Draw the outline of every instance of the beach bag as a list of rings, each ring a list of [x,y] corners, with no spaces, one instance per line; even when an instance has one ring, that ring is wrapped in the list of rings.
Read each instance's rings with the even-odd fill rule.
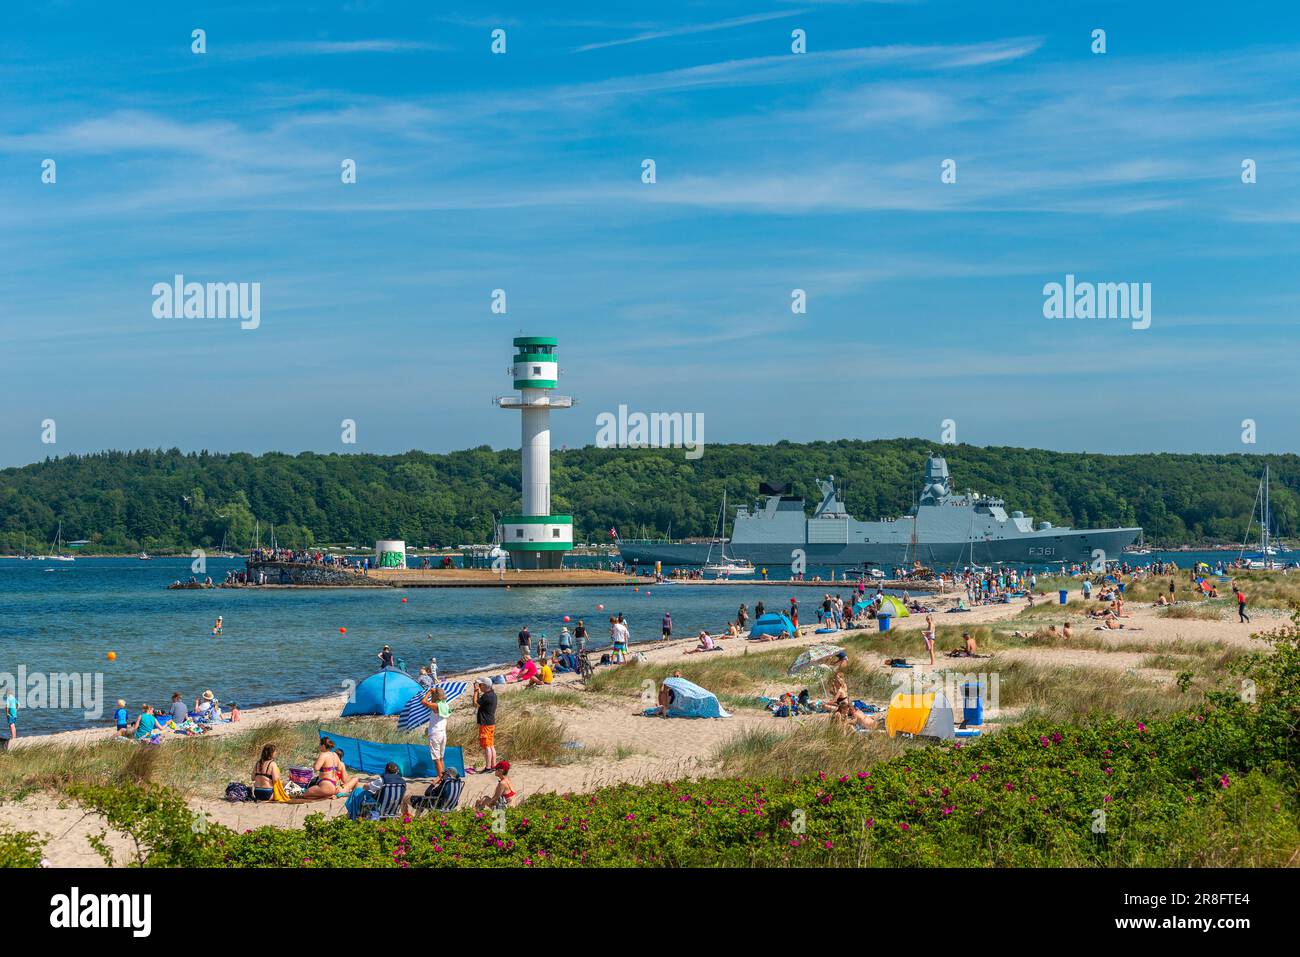
[[[232,802],[245,802],[251,800],[251,791],[248,786],[240,782],[230,782],[225,789],[225,799]]]
[[[602,653],[600,659],[600,665],[611,665],[611,658],[610,654],[606,653]]]

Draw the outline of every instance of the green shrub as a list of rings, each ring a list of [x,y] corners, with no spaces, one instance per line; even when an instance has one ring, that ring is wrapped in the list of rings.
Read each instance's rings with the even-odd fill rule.
[[[0,868],[27,868],[39,866],[46,840],[33,832],[17,831],[6,828],[0,828]]]

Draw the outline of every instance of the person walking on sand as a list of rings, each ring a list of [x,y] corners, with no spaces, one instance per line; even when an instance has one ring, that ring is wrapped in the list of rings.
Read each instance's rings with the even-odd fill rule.
[[[1235,590],[1235,596],[1238,604],[1239,620],[1240,623],[1249,623],[1250,619],[1246,611],[1247,599],[1239,585]]]
[[[517,636],[520,657],[531,654],[531,634],[527,626],[528,625],[523,625]]]
[[[930,663],[933,668],[936,664],[935,651],[935,639],[936,641],[935,627],[932,615],[927,614],[925,628],[923,635],[930,659]]]
[[[577,651],[579,655],[585,652],[587,636],[587,630],[585,626],[585,622],[580,618],[573,632],[574,639],[577,644]]]
[[[666,610],[664,613],[661,624],[662,640],[666,641],[671,639],[672,633],[672,620],[670,612]]]
[[[742,603],[739,607],[736,620],[739,631],[744,631],[748,618],[748,612],[746,604]]]
[[[483,749],[485,761],[483,772],[493,771],[497,764],[497,757],[494,740],[497,706],[497,696],[489,679],[485,677],[476,679],[472,700],[476,710],[476,722],[478,729],[479,746]]]

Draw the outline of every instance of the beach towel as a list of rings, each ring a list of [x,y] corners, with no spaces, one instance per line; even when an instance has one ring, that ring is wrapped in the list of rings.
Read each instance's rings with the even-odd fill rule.
[[[285,788],[282,780],[276,780],[273,785],[272,802],[289,803],[291,799]]]

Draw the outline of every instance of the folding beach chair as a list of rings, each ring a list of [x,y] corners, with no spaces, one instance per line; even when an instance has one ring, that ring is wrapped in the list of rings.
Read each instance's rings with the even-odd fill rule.
[[[445,776],[439,783],[429,786],[424,795],[413,797],[410,802],[414,817],[424,812],[453,811],[458,807],[464,782],[452,769],[448,768]]]
[[[356,819],[380,820],[396,817],[400,815],[406,788],[405,783],[384,784],[374,796],[367,792],[362,798],[359,805]]]

